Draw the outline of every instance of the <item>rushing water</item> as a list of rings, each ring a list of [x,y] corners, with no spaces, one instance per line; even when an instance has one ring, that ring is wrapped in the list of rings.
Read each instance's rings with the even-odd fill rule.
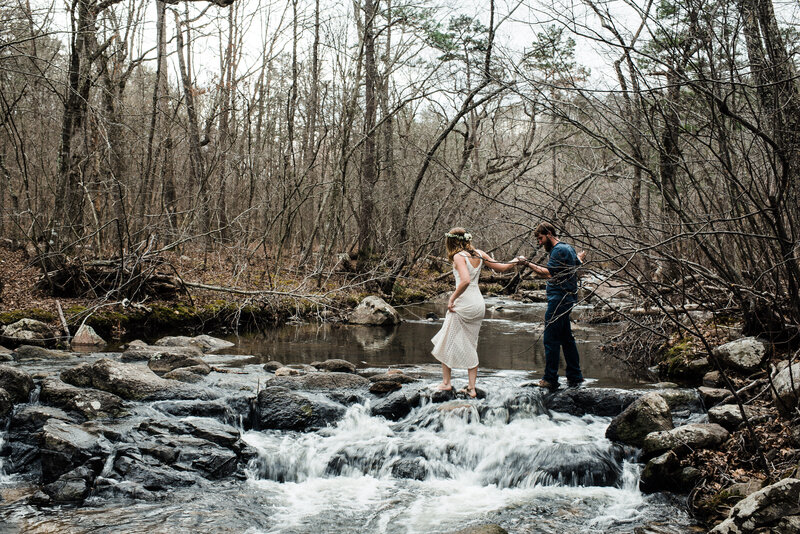
[[[658,533],[690,531],[693,524],[679,499],[664,495],[643,495],[638,489],[639,469],[635,450],[618,447],[603,437],[610,418],[591,416],[578,417],[547,411],[542,405],[543,390],[520,386],[541,370],[541,306],[514,305],[490,313],[482,329],[480,387],[488,393],[484,400],[459,399],[437,404],[425,402],[397,423],[370,415],[370,401],[350,405],[339,424],[314,432],[245,431],[241,438],[258,452],[243,481],[209,482],[203,487],[176,488],[168,498],[158,502],[90,501],[80,508],[60,507],[39,510],[17,496],[34,488],[0,478],[0,532],[111,533],[138,532],[342,533],[360,532],[398,534],[451,532],[473,524],[498,523],[512,533]],[[432,308],[421,307],[404,310],[411,319],[392,331],[321,327],[314,325],[287,326],[263,335],[240,340],[236,352],[253,356],[208,356],[217,365],[233,366],[245,374],[213,374],[208,377],[208,388],[247,389],[257,377],[264,377],[260,363],[271,358],[293,363],[338,357],[374,366],[402,363],[429,374],[429,379],[405,388],[435,388],[438,368],[430,363],[429,340],[441,322],[423,319]],[[583,364],[591,385],[632,385],[636,382],[597,349],[602,331],[578,328]],[[153,403],[138,405],[135,418],[172,418]],[[465,372],[456,372],[455,383],[465,382]],[[507,306],[495,300],[489,306]]]

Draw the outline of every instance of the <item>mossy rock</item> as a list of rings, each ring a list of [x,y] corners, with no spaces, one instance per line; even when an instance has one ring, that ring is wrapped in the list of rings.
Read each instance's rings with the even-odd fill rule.
[[[13,310],[1,313],[0,314],[0,325],[5,326],[26,318],[33,319],[44,322],[51,322],[56,320],[56,314],[46,310],[33,308],[31,309]]]

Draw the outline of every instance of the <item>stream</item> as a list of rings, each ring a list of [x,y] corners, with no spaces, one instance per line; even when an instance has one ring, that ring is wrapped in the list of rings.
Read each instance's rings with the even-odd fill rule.
[[[643,495],[637,488],[640,469],[635,449],[620,447],[603,437],[610,418],[592,415],[579,417],[548,410],[542,402],[546,391],[522,385],[540,377],[544,359],[541,339],[544,304],[524,304],[491,297],[481,332],[478,387],[486,392],[485,400],[456,399],[441,403],[424,402],[396,422],[371,415],[372,397],[344,405],[345,414],[336,424],[313,432],[245,430],[241,418],[224,421],[240,428],[242,440],[255,452],[241,479],[213,481],[187,487],[174,486],[167,496],[153,502],[89,497],[82,507],[64,505],[38,508],[25,500],[36,489],[24,476],[0,474],[0,533],[241,532],[251,533],[444,533],[483,523],[497,523],[511,533],[663,533],[698,531],[685,510],[685,498],[666,494]],[[445,305],[427,304],[401,309],[405,322],[391,329],[314,324],[285,325],[260,334],[229,339],[238,343],[234,349],[204,357],[209,364],[237,371],[209,374],[202,386],[214,390],[254,392],[270,375],[260,368],[268,360],[297,364],[332,358],[348,359],[362,369],[384,369],[391,365],[426,378],[403,387],[429,391],[440,380],[439,368],[429,355],[430,341],[442,319],[427,319],[428,314],[443,315]],[[591,327],[578,322],[575,327],[584,373],[590,387],[644,388],[622,364],[600,351],[600,342],[614,327]],[[184,421],[190,417],[169,414],[162,401],[137,403],[127,425],[131,428],[146,420]],[[53,362],[25,362],[27,372],[53,373]],[[466,371],[454,371],[455,388],[466,386]],[[87,361],[111,354],[85,354]],[[5,435],[0,431],[0,450]]]

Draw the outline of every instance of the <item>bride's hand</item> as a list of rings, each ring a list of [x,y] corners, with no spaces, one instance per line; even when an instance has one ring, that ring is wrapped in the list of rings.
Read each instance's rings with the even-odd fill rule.
[[[448,301],[448,310],[451,312],[455,312],[455,304],[453,300],[452,299]]]

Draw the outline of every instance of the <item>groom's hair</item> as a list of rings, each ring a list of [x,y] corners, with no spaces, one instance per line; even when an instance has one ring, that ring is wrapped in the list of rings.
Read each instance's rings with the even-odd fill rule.
[[[542,222],[536,227],[535,231],[535,235],[552,235],[553,237],[557,237],[557,232],[555,226],[548,222]]]

